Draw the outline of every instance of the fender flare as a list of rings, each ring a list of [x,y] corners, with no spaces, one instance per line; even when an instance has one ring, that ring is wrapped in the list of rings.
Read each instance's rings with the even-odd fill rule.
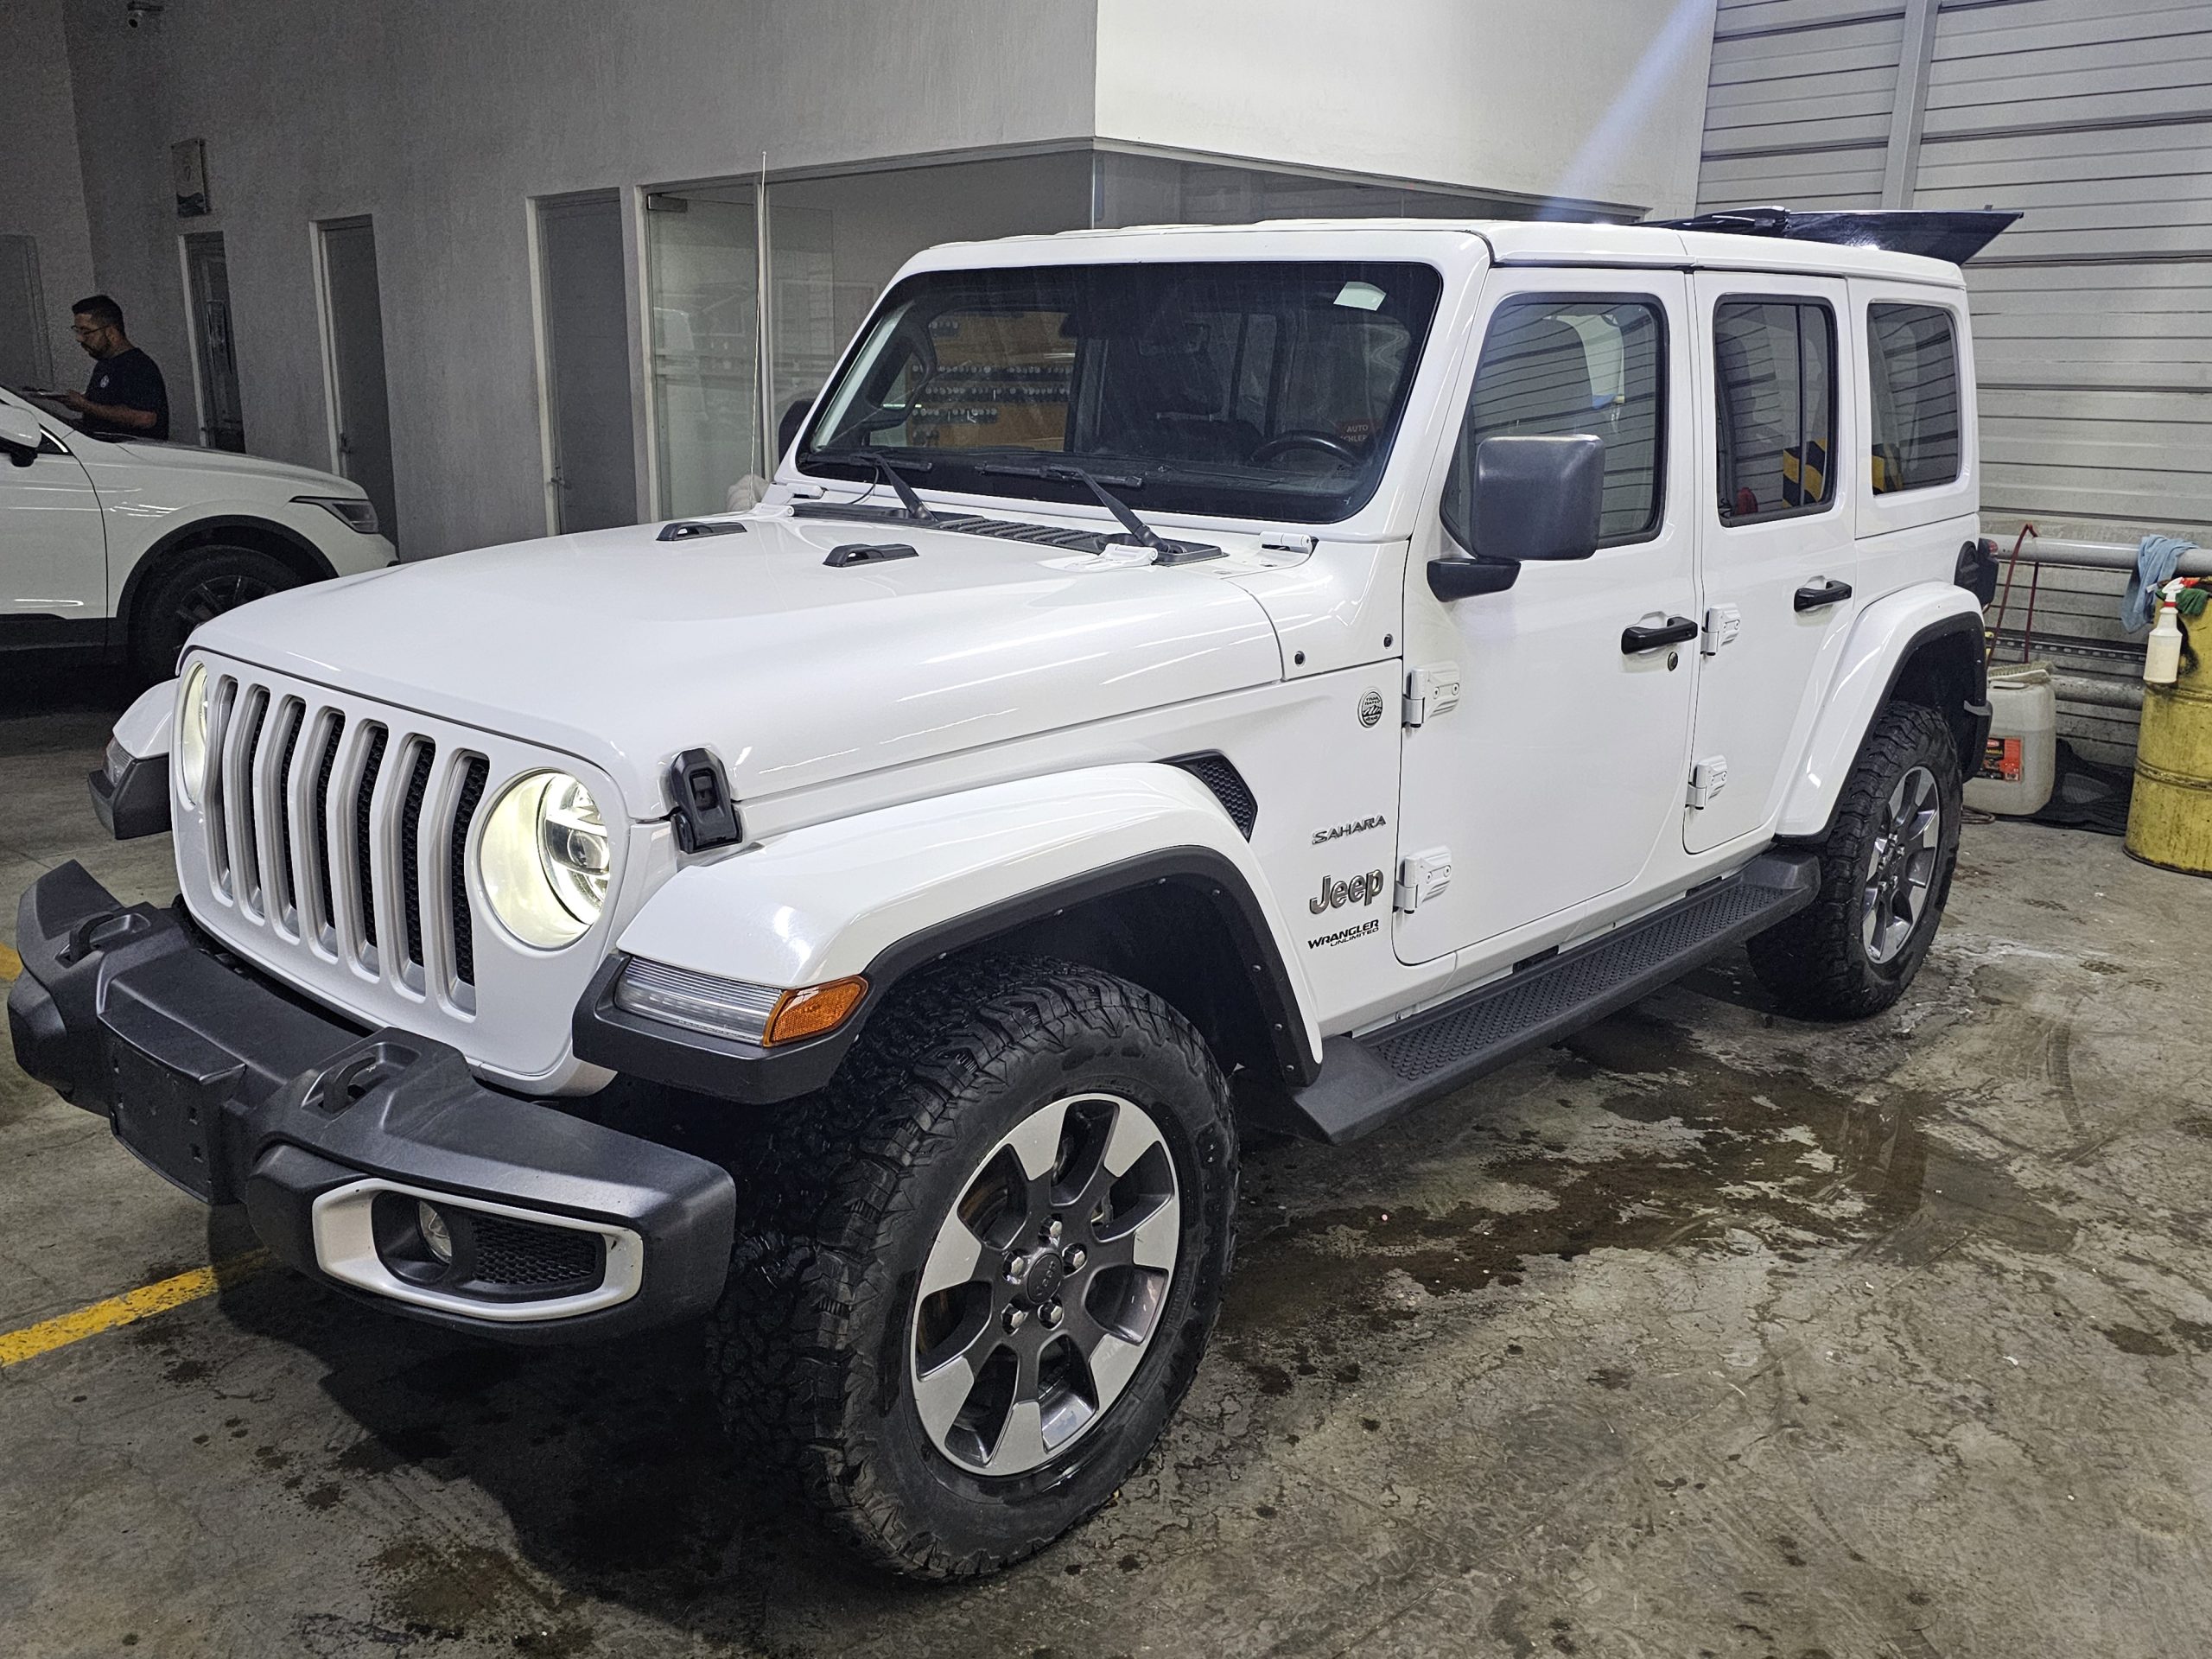
[[[1194,777],[1162,763],[1089,767],[896,805],[800,829],[677,871],[632,918],[576,1007],[573,1032],[576,1057],[614,1071],[742,1102],[765,1103],[791,1098],[826,1084],[874,1011],[906,974],[944,956],[1077,906],[1159,885],[1181,888],[1208,907],[1238,949],[1266,1017],[1281,1080],[1295,1088],[1318,1073],[1321,1044],[1308,986],[1262,868],[1219,803]],[[772,1049],[647,1020],[613,1005],[614,982],[632,956],[721,977],[788,989],[864,974],[869,988],[855,1014],[827,1035]]]
[[[1777,838],[1815,841],[1827,835],[1843,787],[1873,721],[1890,699],[1916,655],[1936,642],[1957,634],[1971,639],[1974,667],[1972,691],[1961,713],[1966,720],[1986,722],[1983,613],[1971,591],[1949,584],[1925,584],[1889,595],[1866,607],[1854,623],[1839,671],[1778,817]],[[1972,765],[1974,757],[1961,753],[1961,764]]]

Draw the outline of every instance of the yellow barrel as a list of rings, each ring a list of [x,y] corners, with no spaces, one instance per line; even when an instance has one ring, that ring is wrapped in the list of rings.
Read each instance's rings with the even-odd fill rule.
[[[2197,636],[2198,664],[2193,671],[2185,665],[2174,686],[2146,685],[2125,846],[2130,855],[2161,868],[2196,874],[2212,874],[2212,666],[2203,655],[2212,645],[2212,629],[2201,623],[2191,631]]]

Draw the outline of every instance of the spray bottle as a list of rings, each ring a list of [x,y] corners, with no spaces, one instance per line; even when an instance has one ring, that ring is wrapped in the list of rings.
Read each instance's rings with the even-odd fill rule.
[[[2162,599],[2157,620],[2146,642],[2144,678],[2148,684],[2171,685],[2177,682],[2183,639],[2175,601],[2179,582],[2169,582],[2161,588]]]

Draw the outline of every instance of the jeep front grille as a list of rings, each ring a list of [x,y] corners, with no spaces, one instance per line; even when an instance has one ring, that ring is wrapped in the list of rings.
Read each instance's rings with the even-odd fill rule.
[[[474,930],[466,875],[467,839],[489,775],[486,758],[408,729],[397,709],[391,720],[374,719],[276,687],[226,674],[217,677],[211,701],[211,774],[205,800],[208,880],[243,919],[275,940],[425,995],[433,986],[457,1014],[472,1012],[474,982]]]

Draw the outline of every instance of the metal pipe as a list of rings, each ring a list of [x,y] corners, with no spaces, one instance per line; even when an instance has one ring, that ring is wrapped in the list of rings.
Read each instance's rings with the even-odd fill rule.
[[[2137,562],[2137,547],[2129,544],[2072,540],[2056,537],[2029,537],[2019,551],[2021,562],[2087,568],[2133,570]],[[2212,576],[2212,550],[2198,548],[2182,554],[2176,573],[2182,575]],[[2010,556],[2000,552],[2000,561]]]

